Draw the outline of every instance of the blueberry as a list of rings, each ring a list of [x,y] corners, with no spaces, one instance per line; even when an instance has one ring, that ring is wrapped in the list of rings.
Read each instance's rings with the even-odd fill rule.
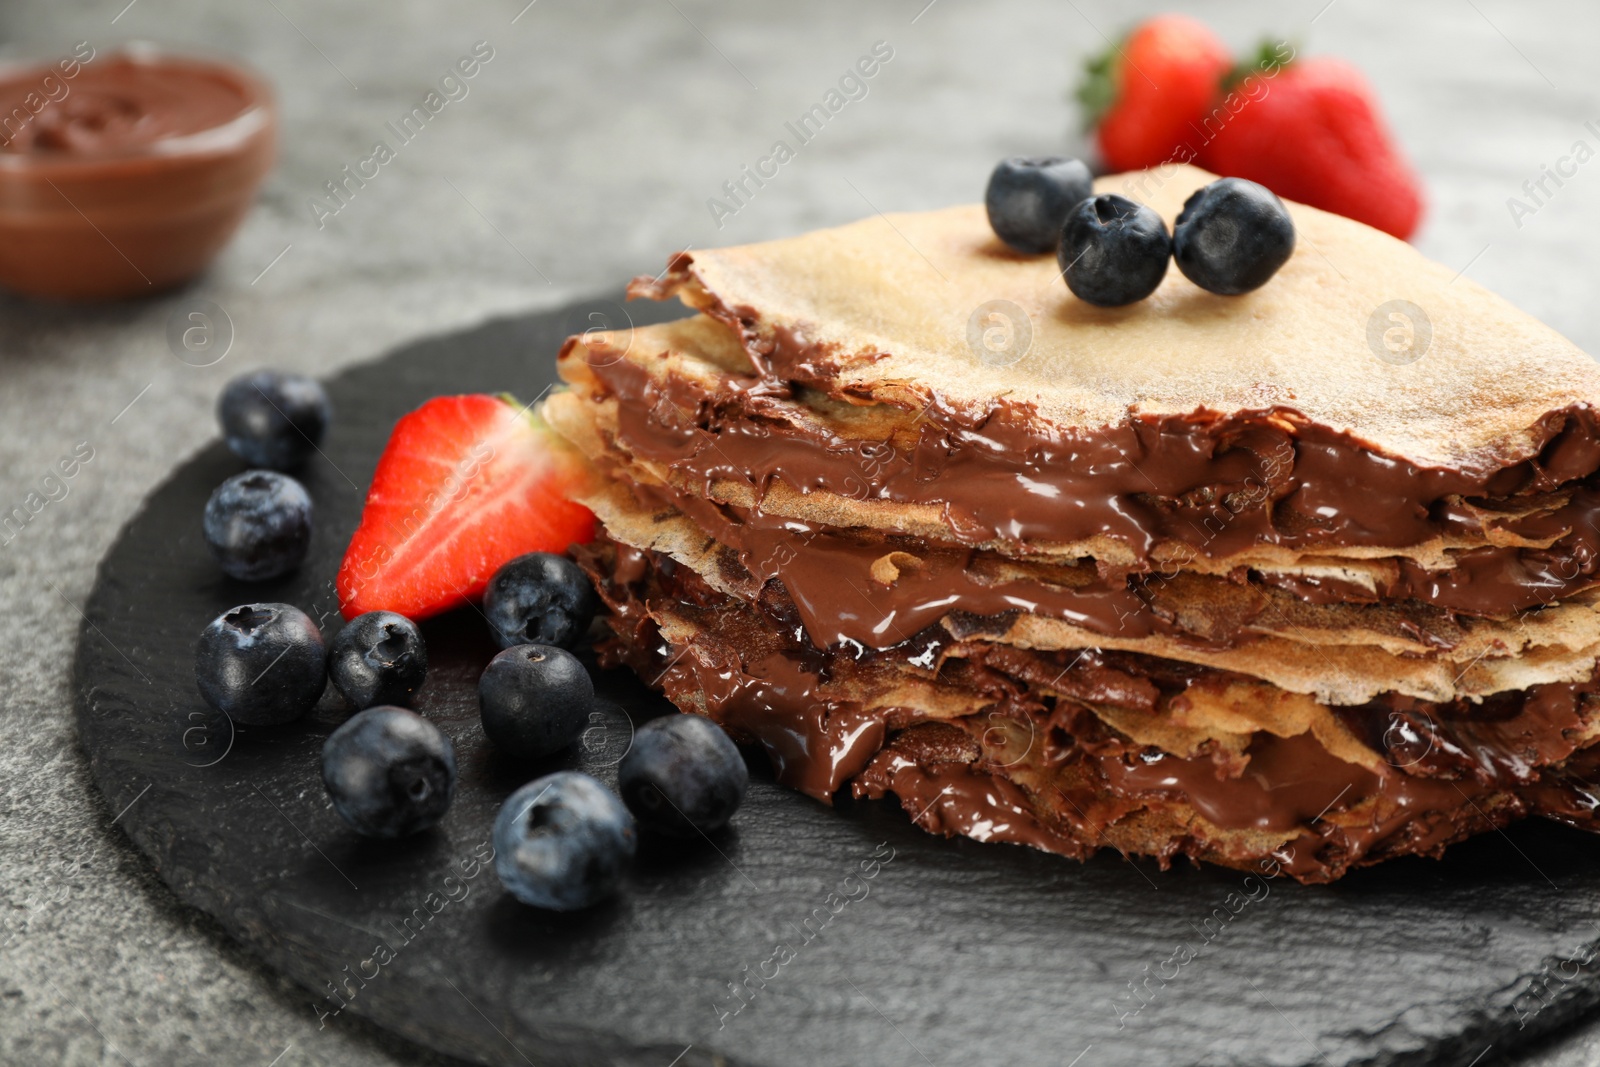
[[[1240,178],[1223,178],[1196,191],[1187,199],[1174,227],[1173,252],[1179,270],[1199,287],[1220,295],[1238,295],[1261,287],[1290,258],[1295,245],[1295,228],[1283,201],[1264,186]]]
[[[1171,242],[1161,217],[1152,209],[1115,194],[1101,194],[1079,204],[1069,213],[1061,235],[1057,258],[1069,289],[1084,302],[1103,307],[1122,306],[1145,298],[1155,290],[1165,275],[1171,252]]]
[[[238,580],[259,581],[279,577],[298,568],[306,556],[310,544],[312,503],[304,487],[295,479],[269,470],[248,471],[225,480],[212,494],[205,507],[203,525],[206,544],[225,573]]]
[[[498,812],[492,836],[497,876],[508,891],[522,903],[564,912],[589,907],[615,894],[637,848],[634,818],[618,798],[592,776],[565,770],[534,780],[513,793]]]
[[[427,652],[421,633],[410,619],[392,612],[376,611],[360,615],[345,625],[330,643],[328,665],[329,677],[348,701],[358,709],[382,705],[409,705],[427,675]]]
[[[199,638],[195,671],[199,691],[207,703],[239,723],[250,725],[276,725],[292,721],[313,708],[322,696],[326,680],[324,645],[315,623],[297,607],[279,603],[241,604],[210,622]]]
[[[742,801],[748,785],[748,770],[737,748],[719,726],[696,714],[675,714],[650,721],[636,732],[632,746],[619,764],[619,793],[643,828],[681,837],[713,832],[726,824]]]
[[[550,645],[525,644],[503,650],[490,661],[479,681],[480,711],[485,735],[499,749],[516,759],[538,759],[572,745],[585,729],[593,704],[593,684],[586,669],[571,653]]]
[[[219,396],[217,413],[228,447],[252,466],[283,470],[299,465],[317,448],[331,419],[331,407],[325,391],[317,381],[302,375],[263,370],[233,378]]]
[[[1057,247],[1064,221],[1074,206],[1093,195],[1092,179],[1087,167],[1081,161],[1056,157],[1033,158],[1016,157],[1001,161],[991,175],[984,198],[991,227],[1000,239],[1018,251],[1034,254],[1049,252]]]
[[[389,840],[417,833],[438,823],[451,804],[458,772],[452,743],[436,726],[418,714],[403,708],[379,706],[355,714],[328,737],[322,749],[322,779],[337,813],[361,835]]]
[[[593,589],[584,572],[567,557],[538,551],[518,557],[502,565],[488,584],[483,599],[483,611],[501,648],[530,643],[570,647],[586,632],[599,604]]]

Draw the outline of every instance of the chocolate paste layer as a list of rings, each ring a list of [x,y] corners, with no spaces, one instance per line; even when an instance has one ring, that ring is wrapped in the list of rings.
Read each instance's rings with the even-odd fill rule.
[[[639,505],[659,515],[677,511],[736,556],[739,572],[726,577],[745,587],[777,579],[793,603],[812,643],[820,647],[849,643],[873,649],[895,646],[954,612],[990,617],[1024,612],[1065,621],[1107,636],[1138,638],[1159,634],[1205,649],[1238,648],[1260,638],[1256,626],[1271,633],[1318,628],[1297,599],[1316,605],[1365,605],[1377,601],[1370,591],[1354,586],[1336,589],[1331,582],[1301,582],[1239,569],[1231,577],[1099,568],[1092,560],[1032,566],[970,546],[931,544],[920,539],[859,530],[836,530],[715,502],[670,487],[637,483],[624,470],[602,460],[603,474],[629,487]],[[1404,617],[1403,636],[1430,649],[1450,650],[1469,633],[1452,612],[1420,603],[1389,601],[1387,615]],[[1341,625],[1358,624],[1349,615],[1338,617]]]
[[[939,508],[954,544],[1059,544],[1105,537],[1117,539],[1152,569],[1189,557],[1222,558],[1265,544],[1307,553],[1344,548],[1403,548],[1454,535],[1482,540],[1485,523],[1496,529],[1495,544],[1459,553],[1457,568],[1433,572],[1399,559],[1379,597],[1416,600],[1469,615],[1502,616],[1549,602],[1595,583],[1600,557],[1600,444],[1595,413],[1584,404],[1552,413],[1535,426],[1527,452],[1461,469],[1425,468],[1376,452],[1354,437],[1282,408],[1222,415],[1205,411],[1178,416],[1133,416],[1125,424],[1077,434],[1044,433],[1024,409],[997,401],[992,414],[976,423],[948,409],[936,398],[894,442],[855,440],[839,436],[813,420],[797,420],[790,383],[752,378],[712,389],[676,376],[657,382],[645,369],[602,349],[591,353],[589,368],[619,403],[619,443],[638,456],[670,466],[706,487],[721,479],[744,483],[760,496],[775,481],[800,491]],[[1308,591],[1335,600],[1350,591],[1327,586]]]
[[[794,608],[772,584],[756,607],[717,593],[666,557],[603,540],[580,555],[610,608],[615,639],[601,647],[610,662],[626,662],[685,709],[708,715],[767,751],[779,781],[825,801],[853,778],[861,796],[895,792],[928,828],[1028,844],[1073,856],[1092,851],[1125,816],[1145,806],[1182,802],[1215,828],[1273,833],[1289,844],[1272,851],[1288,872],[1305,881],[1329,881],[1353,866],[1404,853],[1432,853],[1452,841],[1532,813],[1592,827],[1595,800],[1581,782],[1568,778],[1582,737],[1584,702],[1600,691],[1600,681],[1545,685],[1485,702],[1436,704],[1396,696],[1342,713],[1386,762],[1375,771],[1335,758],[1310,736],[1255,735],[1242,768],[1211,756],[1179,757],[1123,739],[1087,710],[1091,704],[1116,705],[1160,714],[1192,689],[1245,681],[1221,671],[1130,653],[1048,654],[998,646],[963,647],[936,627],[888,650],[820,649],[808,641]],[[986,714],[952,723],[970,734],[966,746],[950,744],[939,758],[915,754],[907,741],[930,724],[915,708],[867,708],[847,697],[823,698],[823,680],[850,672],[908,666],[936,675],[942,684],[979,694]],[[988,712],[1024,720],[1041,744],[1030,748],[1030,767],[1072,772],[1058,799],[1028,793],[1007,768],[987,762],[979,740],[989,728]],[[655,615],[664,610],[693,618],[716,639],[689,652],[662,639]],[[1193,839],[1167,849],[1228,863]],[[714,646],[726,661],[706,658]]]
[[[1028,611],[1074,622],[1103,633],[1136,636],[1178,632],[1168,620],[1150,609],[1134,584],[1125,576],[1102,577],[1091,565],[1063,571],[1062,582],[986,580],[976,563],[978,550],[962,546],[932,546],[906,538],[853,537],[712,502],[661,486],[627,483],[641,504],[683,512],[708,536],[735,552],[743,568],[757,584],[776,579],[782,583],[813,643],[823,647],[847,642],[873,649],[900,644],[957,609],[985,616]],[[895,580],[882,581],[885,564],[895,568]],[[618,471],[611,476],[627,481]]]

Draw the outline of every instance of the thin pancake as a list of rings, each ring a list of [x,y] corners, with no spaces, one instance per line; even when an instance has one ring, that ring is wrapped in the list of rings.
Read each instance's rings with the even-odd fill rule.
[[[887,407],[849,405],[804,395],[787,398],[764,388],[753,401],[751,383],[728,369],[741,356],[729,332],[703,316],[620,334],[595,334],[569,341],[559,365],[573,392],[551,399],[547,414],[564,434],[581,442],[591,456],[617,453],[656,482],[739,506],[820,526],[867,527],[933,540],[955,540],[1014,555],[1094,558],[1111,566],[1194,569],[1224,574],[1239,566],[1292,571],[1307,561],[1351,560],[1357,586],[1394,581],[1394,565],[1361,561],[1407,560],[1426,571],[1449,571],[1463,553],[1487,547],[1542,549],[1571,536],[1592,536],[1590,515],[1600,504],[1586,496],[1577,501],[1571,485],[1500,500],[1422,499],[1409,505],[1449,514],[1430,537],[1405,544],[1319,544],[1306,549],[1243,538],[1233,551],[1221,550],[1217,533],[1235,534],[1252,525],[1279,522],[1265,515],[1294,490],[1291,471],[1273,491],[1247,500],[1196,502],[1206,487],[1181,484],[1185,499],[1148,497],[1128,504],[1173,511],[1172,528],[1185,539],[1157,540],[1143,550],[1107,533],[1067,541],[967,536],[948,495],[963,491],[953,482],[902,477],[892,486],[880,483],[890,465],[924,453],[925,421]],[[736,417],[741,432],[695,431],[712,402],[757,407],[758,414]],[[642,380],[642,400],[625,400],[608,389],[599,376],[618,377],[624,369]],[[1593,564],[1574,569],[1562,592],[1594,581]],[[792,436],[798,442],[780,454],[772,448]],[[996,469],[994,476],[1015,480],[1018,474]],[[1506,603],[1505,612],[1528,604],[1525,590],[1522,603]],[[1412,574],[1409,585],[1427,581]]]
[[[781,376],[802,374],[834,394],[920,410],[934,393],[973,418],[990,413],[1000,396],[1059,432],[1112,426],[1134,414],[1181,414],[1204,408],[1225,413],[1277,407],[1297,411],[1312,423],[1352,432],[1379,450],[1424,466],[1471,468],[1529,454],[1531,429],[1550,411],[1600,400],[1600,367],[1560,335],[1448,267],[1430,261],[1404,242],[1342,217],[1290,203],[1298,238],[1294,255],[1264,288],[1237,298],[1208,294],[1171,269],[1153,297],[1121,309],[1098,309],[1069,297],[1052,257],[1020,257],[997,242],[979,205],[886,216],[761,244],[680,254],[660,281],[636,282],[635,293],[660,298],[675,295],[744,332],[749,347]],[[1149,204],[1172,226],[1187,196],[1216,177],[1194,168],[1174,166],[1100,179],[1096,188]],[[1025,311],[1032,337],[1025,356],[1007,367],[980,359],[966,339],[973,310],[1000,299]],[[1429,334],[1423,358],[1401,364],[1377,358],[1372,340],[1395,328]],[[1384,308],[1415,316],[1418,308],[1426,322],[1387,317]]]

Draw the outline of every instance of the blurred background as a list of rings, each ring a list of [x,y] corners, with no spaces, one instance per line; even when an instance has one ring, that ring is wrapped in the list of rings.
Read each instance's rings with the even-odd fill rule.
[[[216,433],[211,404],[226,379],[261,364],[326,375],[417,336],[618,290],[633,274],[658,272],[673,250],[775,238],[884,211],[925,209],[978,199],[993,163],[1004,154],[1091,152],[1072,93],[1085,61],[1145,15],[1178,8],[1203,18],[1239,54],[1267,37],[1292,41],[1302,56],[1339,55],[1362,69],[1426,190],[1428,209],[1414,241],[1425,253],[1506,296],[1592,352],[1599,352],[1600,162],[1550,184],[1531,215],[1508,203],[1582,140],[1600,149],[1600,70],[1585,46],[1600,39],[1600,7],[1574,2],[1314,0],[1220,4],[910,0],[789,4],[698,0],[409,0],[331,5],[303,0],[7,0],[0,8],[0,55],[54,58],[87,41],[101,54],[134,39],[239,57],[272,80],[281,106],[280,157],[245,225],[206,274],[175,293],[106,305],[49,304],[0,294],[0,502],[8,509],[80,441],[95,451],[69,489],[0,551],[0,1012],[0,1062],[22,1064],[438,1064],[350,1018],[320,1031],[305,994],[262,970],[196,913],[180,907],[116,830],[73,738],[69,675],[74,642],[96,563],[154,483]],[[855,98],[730,216],[707,207],[803,113],[880,41],[893,53]],[[358,163],[461,57],[488,52],[479,74],[333,214],[324,184]],[[170,327],[207,308],[221,355],[204,367],[172,343]],[[1600,1060],[1600,1036],[1580,1032],[1515,1062],[1556,1067]]]

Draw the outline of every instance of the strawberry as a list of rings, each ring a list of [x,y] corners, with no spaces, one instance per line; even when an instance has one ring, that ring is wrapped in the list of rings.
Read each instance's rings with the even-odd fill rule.
[[[335,583],[345,618],[385,609],[416,620],[462,605],[479,596],[497,569],[512,558],[534,551],[564,552],[570,545],[593,539],[594,515],[566,495],[582,476],[581,462],[532,412],[510,398],[478,394],[435,398],[398,420],[375,472],[360,523],[348,547]]]
[[[1121,44],[1089,62],[1086,77],[1076,94],[1086,109],[1090,125],[1098,124],[1098,141],[1104,161],[1112,171],[1146,169],[1169,161],[1192,162],[1198,147],[1200,123],[1219,95],[1219,84],[1233,63],[1223,43],[1203,24],[1187,16],[1170,14],[1154,17],[1137,26]]]
[[[1418,177],[1398,151],[1369,84],[1357,69],[1338,59],[1320,57],[1293,61],[1281,67],[1273,77],[1262,79],[1237,110],[1216,128],[1212,139],[1201,149],[1200,164],[1217,173],[1256,181],[1283,197],[1353,218],[1405,240],[1415,231],[1423,211],[1423,194]]]

